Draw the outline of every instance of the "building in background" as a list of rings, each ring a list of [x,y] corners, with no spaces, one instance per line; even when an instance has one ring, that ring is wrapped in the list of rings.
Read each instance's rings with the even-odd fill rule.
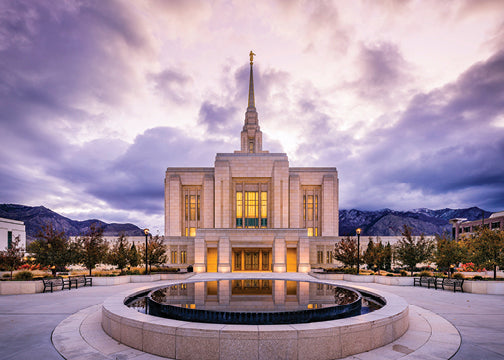
[[[464,218],[455,218],[449,220],[452,225],[452,239],[459,239],[460,236],[469,236],[475,231],[477,227],[483,226],[489,228],[493,230],[504,230],[504,211],[500,211],[492,214],[487,219],[483,218],[480,220],[468,221]]]
[[[26,232],[24,222],[22,221],[13,220],[4,218],[0,218],[0,251],[6,250],[7,248],[11,248],[12,243],[18,235],[20,239],[19,247],[26,249]]]
[[[171,264],[193,264],[195,272],[269,271],[278,272],[295,271],[308,272],[314,264],[324,263],[334,247],[338,234],[338,173],[335,167],[290,167],[286,153],[270,153],[263,149],[262,134],[255,105],[253,74],[253,55],[251,51],[248,106],[246,111],[243,129],[240,135],[241,148],[233,153],[217,153],[213,167],[199,167],[167,168],[165,180],[165,241],[167,245]]]

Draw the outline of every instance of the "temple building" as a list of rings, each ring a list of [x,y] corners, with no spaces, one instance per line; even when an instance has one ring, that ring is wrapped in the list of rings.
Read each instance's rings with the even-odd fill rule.
[[[265,271],[279,272],[308,272],[315,264],[332,263],[332,251],[338,235],[338,173],[335,167],[290,167],[287,153],[271,153],[263,149],[262,135],[255,103],[253,73],[253,55],[251,51],[248,105],[246,110],[243,129],[240,135],[241,149],[231,153],[216,153],[214,167],[171,167],[166,170],[165,185],[165,237],[171,264],[192,265],[195,272]]]

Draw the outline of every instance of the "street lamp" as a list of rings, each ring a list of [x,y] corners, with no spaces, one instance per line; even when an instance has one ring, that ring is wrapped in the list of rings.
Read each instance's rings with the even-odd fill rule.
[[[361,228],[358,228],[356,229],[358,245],[357,254],[357,275],[359,275],[360,271],[360,240]]]
[[[148,243],[149,229],[145,228],[144,230],[145,238],[145,275],[148,275]]]

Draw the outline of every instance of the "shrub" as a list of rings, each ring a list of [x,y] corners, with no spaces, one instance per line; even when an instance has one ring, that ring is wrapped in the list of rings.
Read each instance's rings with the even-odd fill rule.
[[[2,276],[2,278],[10,278],[10,274],[6,273],[5,272]]]
[[[128,275],[139,275],[141,274],[139,269],[129,269],[131,270],[127,270],[125,273]]]
[[[419,274],[419,276],[422,276],[429,277],[433,276],[433,273],[430,271],[426,270],[422,270]]]
[[[191,265],[190,264],[187,268],[187,272],[193,272],[193,266]]]
[[[407,276],[408,274],[406,270],[400,270],[400,276]]]
[[[179,268],[171,267],[152,267],[150,271],[152,273],[172,273],[179,272]]]
[[[14,279],[20,281],[32,280],[33,279],[33,275],[31,271],[20,271],[14,275]]]
[[[462,273],[454,273],[452,276],[453,279],[464,279],[464,277]]]
[[[390,273],[387,273],[386,276],[393,277],[394,277],[394,274]]]
[[[475,275],[472,279],[473,280],[483,280],[483,277],[479,275]]]

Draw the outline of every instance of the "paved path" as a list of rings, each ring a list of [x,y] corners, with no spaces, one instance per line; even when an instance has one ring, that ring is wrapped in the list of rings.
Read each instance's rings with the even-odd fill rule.
[[[47,360],[64,358],[56,351],[51,341],[51,334],[58,324],[70,316],[93,305],[100,305],[105,298],[118,292],[150,284],[142,283],[135,283],[108,287],[97,286],[68,291],[60,291],[53,293],[22,295],[0,296],[0,359],[28,360],[41,359]],[[411,304],[430,311],[443,317],[456,327],[462,338],[461,347],[453,359],[457,360],[468,359],[504,359],[504,296],[468,294],[414,287],[399,287],[376,284],[356,284],[391,292],[403,297]],[[293,279],[306,278],[304,274],[292,274]],[[265,273],[264,277],[274,277],[273,273]],[[204,277],[204,275],[197,275],[194,277]],[[225,277],[223,273],[218,277]]]

